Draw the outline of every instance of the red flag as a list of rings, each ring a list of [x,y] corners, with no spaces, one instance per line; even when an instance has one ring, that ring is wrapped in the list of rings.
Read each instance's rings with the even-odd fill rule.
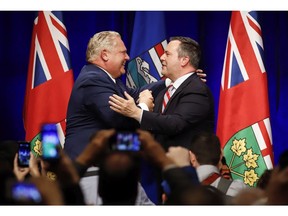
[[[263,56],[264,50],[261,32],[261,28],[257,20],[257,12],[243,12],[235,11],[232,12],[222,76],[220,93],[219,110],[217,125],[217,135],[219,136],[227,163],[234,179],[239,178],[243,180],[247,185],[255,186],[258,179],[265,169],[273,168],[272,133],[271,133],[267,83],[267,76],[263,61]]]
[[[62,146],[64,142],[64,133],[66,126],[65,120],[68,103],[74,80],[70,62],[70,53],[66,29],[62,21],[62,16],[61,12],[46,12],[39,12],[38,15],[34,21],[34,26],[33,30],[27,81],[24,108],[23,112],[24,126],[26,133],[26,140],[31,141],[33,151],[39,155],[41,152],[41,143],[39,137],[42,123],[57,123],[59,133]]]

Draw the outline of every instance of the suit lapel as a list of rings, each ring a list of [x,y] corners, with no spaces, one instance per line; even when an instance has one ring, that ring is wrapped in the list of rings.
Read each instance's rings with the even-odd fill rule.
[[[155,100],[155,103],[154,112],[159,113],[161,113],[162,109],[162,106],[165,92],[167,91],[167,86],[166,88],[160,91]]]
[[[173,100],[173,99],[177,97],[178,93],[179,95],[187,85],[193,85],[191,84],[192,80],[193,80],[199,76],[195,73],[193,74],[189,77],[177,88],[168,102],[165,109],[163,113],[167,113],[166,112],[169,108],[169,106]],[[162,97],[161,105],[159,111],[157,108],[157,111],[161,112],[161,109],[163,101],[164,95],[167,89],[168,88],[166,88],[163,93],[163,95],[161,91]]]
[[[124,85],[121,80],[117,79],[115,81],[117,82],[115,83],[116,89],[117,93],[118,91],[119,96],[120,96],[124,97],[124,91],[127,91]]]

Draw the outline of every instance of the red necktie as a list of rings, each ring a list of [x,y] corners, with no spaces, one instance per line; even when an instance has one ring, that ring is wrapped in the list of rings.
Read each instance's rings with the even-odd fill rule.
[[[168,88],[165,94],[164,95],[163,103],[162,108],[162,113],[163,113],[170,98],[172,96],[173,84],[170,84],[168,87]]]

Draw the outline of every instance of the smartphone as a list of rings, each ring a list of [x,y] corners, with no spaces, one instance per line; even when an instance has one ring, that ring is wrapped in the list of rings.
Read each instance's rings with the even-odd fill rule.
[[[140,142],[138,133],[129,131],[120,131],[115,134],[115,135],[111,137],[110,141],[111,147],[112,150],[123,151],[139,151],[141,146],[141,142]]]
[[[38,189],[33,183],[26,181],[19,182],[14,180],[7,180],[6,195],[8,199],[17,204],[31,204],[35,203],[36,204],[41,203],[42,199],[41,195]]]
[[[21,167],[29,167],[30,155],[31,150],[30,143],[31,142],[23,141],[18,141],[18,166]]]
[[[60,159],[59,158],[59,149],[61,146],[59,137],[56,124],[53,124],[49,123],[47,124],[43,124],[42,127],[41,131],[42,151],[42,156],[43,160],[49,160],[51,161]]]

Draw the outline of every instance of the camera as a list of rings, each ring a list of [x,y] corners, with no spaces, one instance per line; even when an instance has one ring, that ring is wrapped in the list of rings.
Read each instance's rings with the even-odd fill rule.
[[[141,142],[140,142],[138,133],[130,131],[117,131],[116,134],[111,137],[110,142],[111,148],[112,150],[121,151],[139,151],[141,146]]]
[[[16,204],[38,204],[42,202],[42,197],[38,189],[33,183],[26,181],[24,181],[20,182],[15,180],[9,179],[7,179],[6,186],[6,193],[7,199]]]
[[[18,166],[21,167],[29,167],[30,155],[31,150],[30,143],[26,141],[18,141],[18,159],[17,157],[18,162]]]
[[[51,161],[58,160],[60,156],[59,155],[59,149],[61,146],[59,137],[56,124],[47,123],[46,125],[46,123],[42,125],[41,133],[42,147],[42,156],[43,160],[47,160]]]

